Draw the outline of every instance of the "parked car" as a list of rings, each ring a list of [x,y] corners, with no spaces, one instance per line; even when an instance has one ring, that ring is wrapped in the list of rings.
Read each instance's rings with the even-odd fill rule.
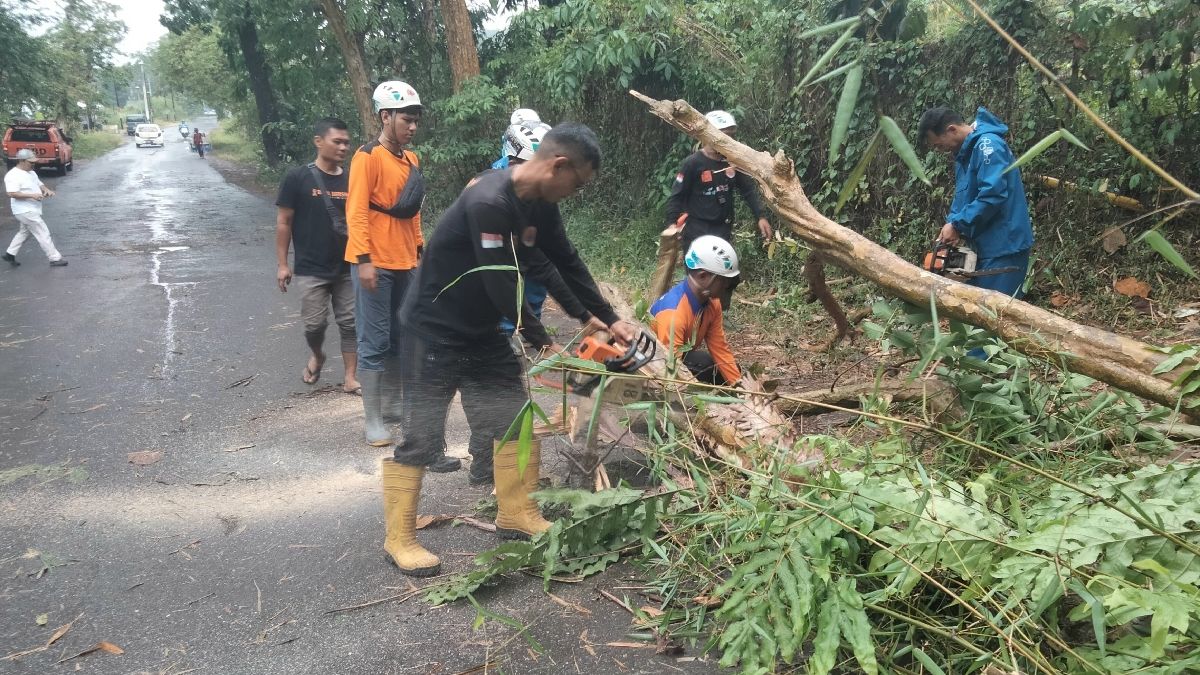
[[[13,121],[5,130],[2,143],[7,168],[11,168],[17,164],[13,158],[19,150],[28,148],[36,154],[35,168],[53,168],[59,176],[73,170],[73,155],[72,140],[55,122],[45,121]]]
[[[135,143],[138,148],[151,146],[164,147],[165,144],[161,128],[155,124],[141,124],[137,126],[135,134]]]
[[[149,123],[150,121],[143,115],[131,115],[125,117],[126,128],[128,136],[134,136],[136,132],[136,127],[140,124]]]

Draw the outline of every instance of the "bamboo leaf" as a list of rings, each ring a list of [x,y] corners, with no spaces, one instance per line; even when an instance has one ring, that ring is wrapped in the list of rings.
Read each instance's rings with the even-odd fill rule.
[[[1091,150],[1066,129],[1060,128],[1045,137],[1024,153],[1011,165],[1005,169],[1005,173],[1022,166],[1035,158],[1041,154],[1051,146],[1061,140],[1065,140],[1087,151]]]
[[[523,477],[531,456],[534,414],[532,408],[533,403],[532,400],[527,403],[520,416],[521,422],[517,451],[517,460],[518,476]]]
[[[1196,272],[1167,239],[1156,229],[1152,229],[1145,232],[1136,239],[1139,241],[1143,241],[1170,263],[1193,278],[1197,277]]]
[[[852,68],[861,64],[861,62],[858,58],[823,75],[809,83],[805,86],[813,86],[819,83],[833,78],[843,74],[850,70]]]
[[[805,39],[842,29],[846,27],[853,26],[857,27],[861,17],[856,16],[843,19],[808,30],[798,35],[798,39]]]
[[[846,182],[841,189],[834,211],[835,216],[839,212],[855,191],[877,150],[881,136],[881,131],[877,130],[860,159],[851,172]]]
[[[851,37],[857,28],[857,21],[855,25],[851,25],[816,62],[797,86],[799,88],[804,86],[816,76],[837,54]]]
[[[1062,131],[1062,138],[1086,151],[1090,151],[1090,149],[1075,136],[1070,132],[1064,128]]]
[[[927,185],[931,184],[923,166],[917,156],[915,151],[895,121],[890,116],[880,116],[880,129],[887,138],[893,148],[915,177]]]
[[[440,290],[434,300],[436,302],[440,295],[451,288],[468,275],[473,273],[487,271],[518,271],[517,267],[513,265],[486,265],[473,268],[463,273]]]
[[[863,67],[859,65],[849,71],[846,77],[838,104],[831,134],[828,163],[832,165],[838,155],[846,137],[857,101],[861,86],[863,74]]]
[[[945,675],[945,671],[936,664],[924,651],[919,648],[914,646],[912,649],[913,654],[932,675]]]

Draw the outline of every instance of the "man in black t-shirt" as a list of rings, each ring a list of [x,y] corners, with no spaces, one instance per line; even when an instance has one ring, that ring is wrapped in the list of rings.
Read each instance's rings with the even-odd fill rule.
[[[528,402],[518,358],[496,326],[502,316],[520,325],[524,338],[539,349],[556,349],[542,324],[517,291],[516,264],[539,248],[585,308],[623,342],[637,338],[637,328],[619,319],[605,300],[562,227],[561,220],[533,216],[534,209],[556,203],[582,189],[598,172],[601,152],[595,134],[584,125],[566,122],[548,132],[531,160],[516,167],[484,174],[471,182],[443,215],[425,247],[424,257],[400,312],[404,330],[401,340],[403,441],[396,446],[393,458],[384,458],[381,466],[387,531],[384,548],[404,574],[426,576],[438,573],[441,561],[417,542],[414,525],[424,469],[443,455],[447,407],[458,392],[472,432],[493,439],[498,535],[507,538],[528,538],[550,528],[529,495],[539,480],[540,444],[533,439],[524,472],[518,467],[518,442],[498,443]]]
[[[348,174],[342,166],[350,146],[350,138],[346,123],[338,119],[324,118],[316,123],[314,141],[318,157],[312,164],[291,169],[282,181],[277,200],[276,247],[278,264],[277,279],[279,289],[285,293],[295,274],[295,285],[301,290],[301,312],[305,338],[311,353],[302,375],[303,383],[312,385],[318,382],[326,357],[322,348],[331,304],[339,332],[345,375],[343,390],[348,393],[360,393],[356,375],[355,297],[350,277],[350,265],[344,261],[347,240],[344,209],[348,192]],[[294,247],[294,272],[288,265],[289,243]]]
[[[700,150],[686,158],[675,178],[666,208],[667,227],[674,225],[684,216],[686,224],[680,235],[680,250],[687,251],[696,238],[706,235],[716,236],[728,242],[733,242],[733,221],[735,213],[734,188],[742,195],[757,222],[759,234],[768,241],[772,235],[772,228],[765,216],[762,204],[752,179],[737,170],[712,146],[702,145]],[[723,110],[715,110],[706,114],[706,120],[731,137],[736,135],[736,121],[733,115]],[[734,277],[721,298],[723,307],[729,308],[729,300],[741,277]]]

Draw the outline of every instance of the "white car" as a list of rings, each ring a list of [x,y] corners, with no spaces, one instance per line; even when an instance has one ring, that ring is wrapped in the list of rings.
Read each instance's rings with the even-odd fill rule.
[[[165,147],[161,128],[155,124],[139,124],[134,131],[135,143],[138,148],[149,146]]]

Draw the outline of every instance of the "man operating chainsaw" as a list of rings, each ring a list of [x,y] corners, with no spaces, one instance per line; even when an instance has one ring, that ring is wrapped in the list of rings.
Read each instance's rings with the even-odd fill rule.
[[[414,531],[421,484],[426,468],[443,454],[447,408],[457,392],[473,433],[484,432],[495,442],[494,469],[498,510],[496,518],[497,533],[504,538],[528,538],[550,529],[529,494],[539,481],[540,446],[534,441],[525,471],[518,470],[517,442],[498,443],[527,402],[520,361],[496,326],[503,315],[519,323],[521,332],[537,348],[557,350],[544,328],[517,292],[518,280],[514,264],[532,248],[542,250],[590,313],[602,320],[617,339],[629,343],[640,333],[631,323],[617,319],[561,227],[530,219],[532,208],[540,203],[554,204],[578,192],[594,178],[600,167],[600,148],[595,134],[583,124],[563,123],[548,132],[531,160],[513,168],[484,174],[468,185],[444,214],[426,245],[422,262],[401,310],[403,375],[401,404],[403,439],[381,466],[385,506],[386,552],[405,575],[428,576],[440,571],[439,558],[419,545]]]
[[[671,347],[685,365],[700,381],[724,386],[735,384],[742,378],[723,332],[721,295],[739,272],[737,255],[730,243],[713,235],[703,235],[693,241],[684,259],[688,274],[682,281],[656,301],[651,308],[652,325],[660,342]],[[687,345],[692,347],[684,352]]]
[[[955,196],[945,223],[939,234],[939,244],[953,246],[970,245],[977,256],[974,275],[967,275],[969,284],[1019,297],[1028,267],[1033,236],[1028,207],[1019,169],[1004,172],[1015,159],[1004,138],[1009,128],[985,108],[979,107],[974,123],[967,124],[955,110],[939,107],[926,110],[920,118],[918,135],[927,145],[954,157],[956,178]]]

